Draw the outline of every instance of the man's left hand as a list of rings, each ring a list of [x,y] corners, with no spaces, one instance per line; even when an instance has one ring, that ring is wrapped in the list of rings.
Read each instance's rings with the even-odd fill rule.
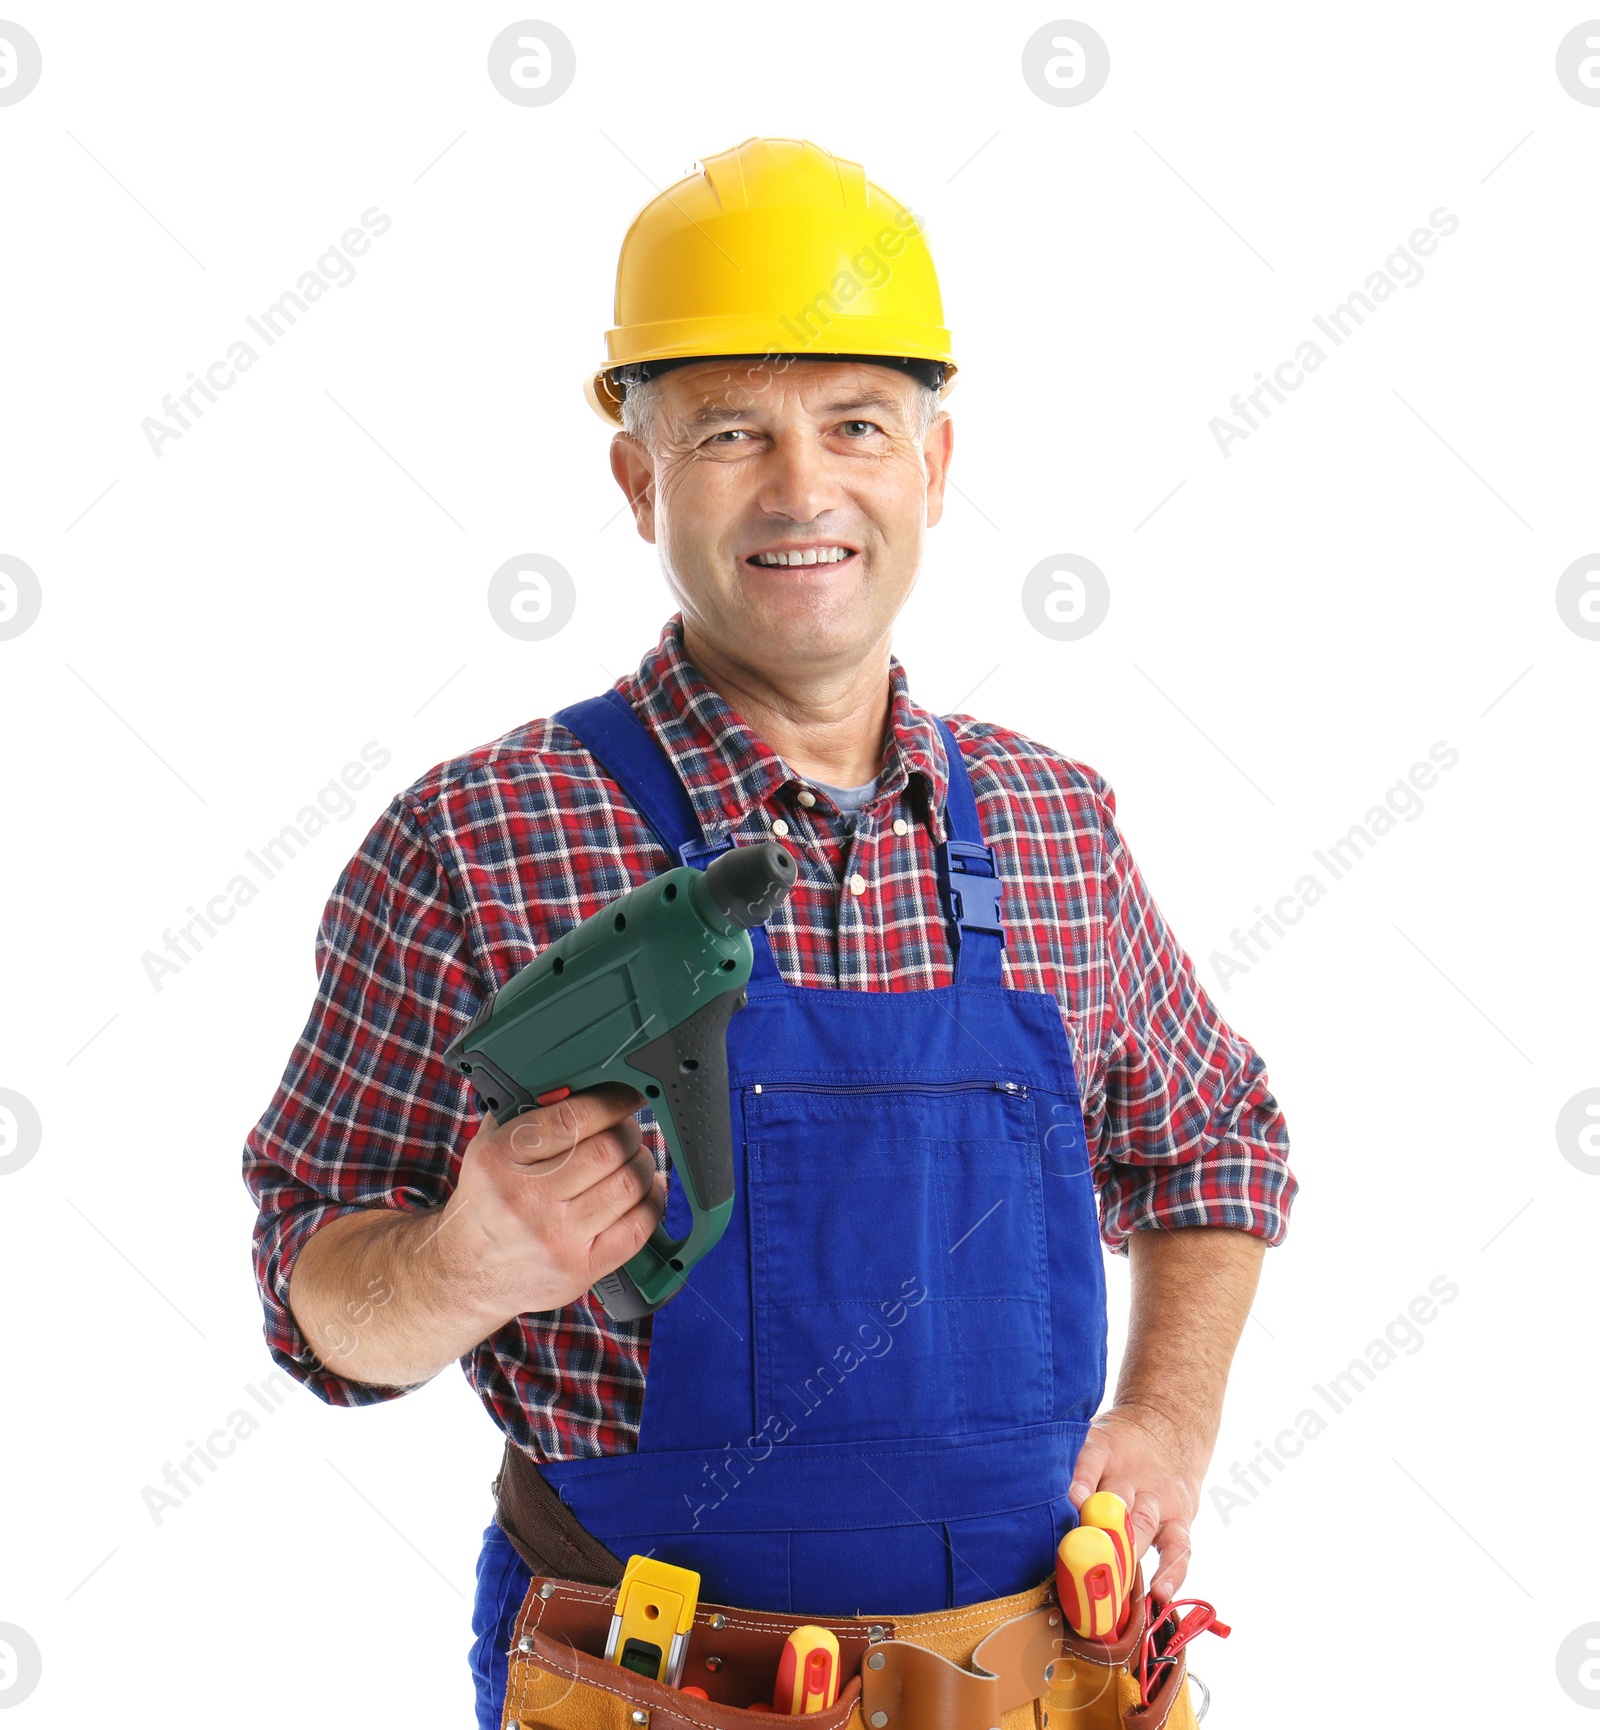
[[[1186,1436],[1181,1425],[1154,1407],[1116,1404],[1094,1419],[1078,1456],[1069,1493],[1077,1508],[1095,1491],[1114,1491],[1130,1509],[1135,1554],[1141,1558],[1154,1543],[1161,1562],[1149,1586],[1160,1606],[1175,1596],[1186,1575],[1191,1549],[1190,1526],[1199,1504],[1201,1485],[1211,1448],[1205,1440]]]
[[[1113,1405],[1093,1420],[1076,1462],[1069,1493],[1076,1508],[1095,1490],[1116,1492],[1129,1507],[1136,1555],[1141,1558],[1154,1542],[1161,1560],[1149,1587],[1160,1606],[1169,1602],[1187,1577],[1191,1523],[1199,1507],[1203,1479],[1216,1442],[1228,1370],[1258,1283],[1264,1240],[1232,1227],[1135,1230],[1128,1243],[1132,1280],[1129,1332]]]

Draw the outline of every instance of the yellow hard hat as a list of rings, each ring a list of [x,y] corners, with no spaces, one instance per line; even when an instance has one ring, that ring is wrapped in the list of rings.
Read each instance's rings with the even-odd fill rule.
[[[645,206],[625,235],[616,272],[615,327],[606,333],[608,363],[585,381],[588,401],[610,424],[620,424],[621,391],[658,369],[638,364],[731,356],[858,357],[907,366],[946,394],[956,374],[935,269],[916,215],[866,178],[862,165],[836,157],[807,140],[753,138],[714,157]],[[612,369],[637,367],[639,371],[613,379]]]

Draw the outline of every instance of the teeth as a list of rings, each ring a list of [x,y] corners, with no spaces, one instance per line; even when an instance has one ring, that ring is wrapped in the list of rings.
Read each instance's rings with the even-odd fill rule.
[[[766,552],[755,555],[755,563],[766,566],[792,566],[834,563],[850,556],[850,548],[836,547],[799,549],[789,552]]]

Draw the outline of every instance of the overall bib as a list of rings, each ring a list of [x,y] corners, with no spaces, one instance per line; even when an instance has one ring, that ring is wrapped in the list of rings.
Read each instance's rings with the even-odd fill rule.
[[[654,1314],[637,1453],[545,1463],[539,1469],[584,1526],[622,1559],[640,1552],[701,1572],[701,1599],[749,1608],[829,1615],[920,1612],[967,1605],[1032,1588],[1051,1574],[1058,1539],[1077,1519],[1067,1493],[1073,1463],[1105,1388],[1106,1326],[1103,1264],[1080,1095],[1060,1008],[1052,995],[1003,987],[999,881],[957,740],[940,721],[949,774],[944,843],[936,848],[940,890],[956,958],[954,983],[922,992],[790,987],[779,975],[764,927],[753,928],[754,969],[727,1038],[737,1202],[728,1228],[681,1293]],[[624,791],[676,861],[703,867],[733,842],[707,842],[670,758],[616,690],[558,713]],[[676,1236],[688,1231],[688,1208],[674,1183],[665,1221]]]

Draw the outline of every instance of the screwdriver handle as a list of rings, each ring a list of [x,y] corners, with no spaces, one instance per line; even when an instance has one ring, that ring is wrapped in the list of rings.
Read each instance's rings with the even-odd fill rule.
[[[1080,1525],[1105,1531],[1111,1539],[1116,1553],[1117,1573],[1117,1606],[1119,1614],[1128,1599],[1135,1573],[1135,1560],[1130,1512],[1124,1500],[1114,1492],[1098,1491],[1086,1498],[1079,1511]]]
[[[1078,1636],[1105,1641],[1114,1638],[1119,1617],[1117,1553],[1110,1533],[1098,1527],[1080,1525],[1067,1532],[1058,1545],[1055,1570],[1058,1594],[1063,1614]]]
[[[840,1651],[837,1638],[829,1629],[805,1623],[789,1633],[781,1655],[772,1704],[776,1715],[796,1715],[824,1710],[835,1703],[839,1687]]]

